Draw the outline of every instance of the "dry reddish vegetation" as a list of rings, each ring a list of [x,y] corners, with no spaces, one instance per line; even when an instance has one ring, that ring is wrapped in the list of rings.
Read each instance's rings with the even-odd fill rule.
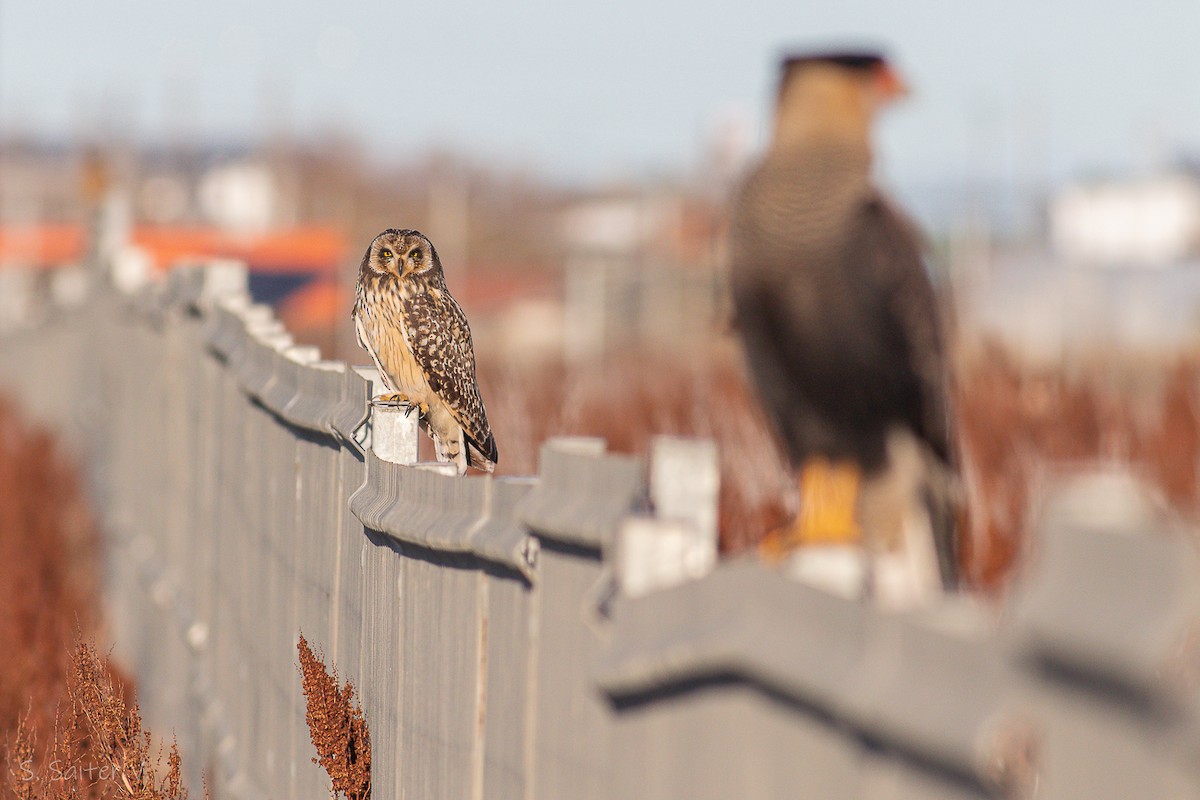
[[[5,749],[7,772],[0,784],[0,798],[101,797],[181,798],[178,757],[172,748],[164,766],[152,751],[124,682],[88,645],[73,645],[77,631],[86,640],[100,635],[96,533],[69,465],[46,434],[20,428],[10,408],[0,404],[0,705],[0,746]],[[968,582],[985,589],[1000,588],[1022,552],[1032,490],[1045,466],[1100,459],[1134,464],[1184,514],[1200,514],[1198,485],[1200,357],[1156,365],[1108,363],[1034,369],[1022,366],[997,347],[985,347],[959,365],[956,400],[969,504],[963,527]],[[790,478],[733,353],[719,349],[696,361],[632,355],[585,367],[483,375],[506,473],[527,474],[536,468],[537,443],[552,435],[602,435],[616,452],[645,452],[653,434],[672,433],[713,437],[721,447],[721,545],[728,553],[752,546],[794,506]],[[340,686],[302,638],[299,649],[308,720],[319,763],[330,775],[336,791],[349,798],[370,797],[370,737],[350,683]],[[47,781],[47,766],[57,758],[59,774],[75,763],[77,781]]]
[[[336,670],[331,674],[324,665],[322,656],[315,656],[302,634],[298,642],[299,666],[302,677],[302,687],[306,702],[306,717],[311,739],[318,754],[312,761],[321,766],[330,776],[335,794],[351,800],[371,800],[371,748],[369,732],[360,706],[354,702],[355,690],[350,681],[340,687]]]
[[[736,352],[726,346],[689,358],[626,353],[592,364],[544,368],[536,372],[486,373],[480,376],[501,455],[498,471],[504,474],[532,474],[536,469],[539,444],[551,436],[574,435],[603,437],[612,452],[647,453],[651,437],[664,433],[712,438],[718,443],[721,471],[720,524],[722,550],[731,552],[754,545],[765,531],[786,521],[794,502],[785,463],[743,374]]]
[[[1184,359],[1154,367],[1139,364],[1140,382],[1118,376],[1130,372],[1111,363],[1037,369],[1024,368],[997,346],[987,346],[958,367],[956,405],[969,503],[963,518],[964,571],[969,584],[986,589],[1000,588],[1021,551],[1033,483],[1043,467],[1101,459],[1132,462],[1184,512],[1198,511],[1196,461],[1200,451],[1197,400],[1191,387],[1200,385],[1200,360]],[[722,551],[733,552],[755,545],[768,530],[784,522],[796,504],[789,474],[733,349],[717,349],[694,358],[657,358],[631,353],[600,363],[528,373],[485,373],[480,376],[501,451],[500,472],[526,475],[536,468],[536,443],[556,434],[603,436],[615,452],[645,453],[654,434],[670,433],[711,437],[719,443],[722,475],[720,518]]]
[[[129,682],[88,642],[102,635],[99,593],[99,536],[86,508],[76,473],[48,434],[23,428],[12,408],[0,402],[0,583],[0,752],[3,756],[0,800],[68,800],[76,798],[147,800],[186,800],[188,793],[181,783],[181,760],[174,742],[165,754],[144,728]],[[335,791],[352,800],[370,800],[370,737],[352,685],[339,686],[301,637],[299,647],[308,722],[320,765],[330,774]]]
[[[0,799],[43,800],[66,798],[136,798],[140,800],[179,800],[187,796],[180,784],[179,757],[173,746],[162,764],[161,752],[153,751],[126,680],[85,641],[100,636],[98,533],[88,513],[75,471],[47,434],[22,427],[12,408],[0,402],[0,707],[0,745],[6,766],[0,784]]]
[[[0,733],[11,735],[24,715],[49,729],[70,668],[70,654],[77,629],[90,636],[98,626],[97,536],[72,469],[46,432],[23,429],[10,406],[0,404]]]
[[[19,724],[8,760],[6,795],[21,800],[73,800],[79,798],[146,800],[186,800],[188,792],[182,785],[180,756],[174,742],[164,760],[162,748],[154,748],[150,732],[143,729],[137,705],[125,699],[123,686],[115,678],[106,660],[102,660],[91,645],[80,642],[74,650],[63,701],[59,704],[52,729],[39,731],[31,721]],[[46,741],[39,747],[39,737]]]
[[[1197,460],[1200,455],[1200,428],[1195,387],[1200,386],[1200,363],[1193,357],[1179,357],[1171,363],[1128,365],[1115,358],[1105,363],[1076,364],[1069,370],[1059,367],[1025,368],[996,346],[989,346],[961,367],[957,405],[968,479],[969,517],[964,532],[966,575],[976,587],[998,588],[1009,575],[1023,548],[1032,490],[1043,468],[1093,461],[1128,463],[1156,486],[1180,513],[1194,518],[1198,512]]]

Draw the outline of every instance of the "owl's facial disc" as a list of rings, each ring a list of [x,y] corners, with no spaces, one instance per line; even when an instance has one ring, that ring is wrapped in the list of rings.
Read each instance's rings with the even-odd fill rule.
[[[402,270],[403,275],[419,274],[428,271],[433,264],[428,250],[420,240],[410,240],[403,243],[404,251],[401,256]]]
[[[399,275],[400,270],[396,252],[396,242],[384,241],[379,244],[371,261],[371,269],[380,274],[390,274]]]

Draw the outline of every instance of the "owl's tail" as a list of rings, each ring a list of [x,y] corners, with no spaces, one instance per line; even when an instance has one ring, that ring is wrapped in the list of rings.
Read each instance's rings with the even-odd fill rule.
[[[498,460],[498,453],[494,437],[489,431],[486,441],[482,446],[469,436],[465,436],[467,444],[468,457],[470,466],[491,473],[494,469]]]

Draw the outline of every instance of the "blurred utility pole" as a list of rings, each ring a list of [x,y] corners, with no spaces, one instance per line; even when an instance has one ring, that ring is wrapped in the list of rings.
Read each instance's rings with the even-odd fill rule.
[[[427,233],[438,248],[443,261],[448,284],[462,286],[467,279],[466,271],[470,256],[469,247],[470,223],[470,191],[469,180],[463,167],[453,163],[436,165],[429,183],[427,204],[429,225]]]

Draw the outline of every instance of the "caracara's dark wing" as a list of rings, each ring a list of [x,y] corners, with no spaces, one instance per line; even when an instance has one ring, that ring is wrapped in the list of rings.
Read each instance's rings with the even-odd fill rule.
[[[866,203],[852,237],[847,259],[852,263],[860,262],[872,270],[869,279],[881,294],[882,306],[879,333],[889,341],[889,354],[900,362],[895,366],[905,384],[913,383],[912,396],[905,398],[902,417],[945,463],[953,463],[953,447],[950,437],[946,368],[940,307],[922,256],[920,237],[912,225],[881,197],[876,196]]]
[[[772,220],[756,219],[753,195],[739,224],[750,232],[735,249],[734,283],[738,320],[748,359],[766,407],[774,419],[795,466],[814,454],[858,460],[868,472],[883,467],[887,430],[898,422],[912,429],[943,461],[951,460],[937,303],[921,258],[919,241],[906,222],[873,192],[864,192],[856,202],[843,206],[843,213],[803,215],[782,236],[771,231]]]

